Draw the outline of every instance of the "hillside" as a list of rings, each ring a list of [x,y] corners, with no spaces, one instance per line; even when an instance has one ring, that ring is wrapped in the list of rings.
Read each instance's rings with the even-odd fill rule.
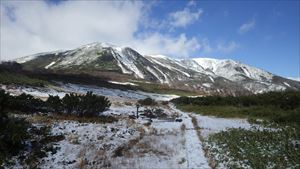
[[[152,83],[165,84],[173,88],[202,92],[210,94],[231,94],[235,95],[239,94],[256,93],[260,93],[269,91],[296,90],[300,90],[300,83],[295,81],[278,76],[264,70],[260,69],[238,62],[231,60],[222,60],[206,58],[176,59],[161,55],[147,55],[143,56],[133,49],[128,47],[120,47],[105,43],[94,43],[85,45],[72,50],[58,51],[42,53],[24,57],[16,60],[19,63],[23,64],[26,70],[34,71],[39,70],[61,74],[87,74],[98,77],[103,77],[112,80],[124,82],[132,82],[136,81],[148,83]]]

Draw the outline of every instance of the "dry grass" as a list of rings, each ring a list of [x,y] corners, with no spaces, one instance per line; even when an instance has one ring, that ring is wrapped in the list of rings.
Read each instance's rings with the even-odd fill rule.
[[[81,123],[111,123],[117,121],[118,121],[118,119],[117,117],[109,116],[91,117],[81,117],[73,115],[58,114],[48,115],[42,115],[36,114],[38,115],[33,115],[26,118],[29,122],[36,123],[51,124],[54,122],[67,120],[70,121],[77,121]]]
[[[144,136],[145,134],[145,130],[141,127],[137,128],[137,129],[140,133],[139,137],[129,140],[128,142],[116,148],[113,153],[113,157],[117,157],[126,156],[128,157],[133,156],[129,153],[128,153],[130,149],[136,145]]]
[[[85,147],[81,149],[77,156],[79,160],[78,167],[79,169],[83,169],[87,168],[86,165],[87,161],[85,159],[85,155],[86,151],[87,151]]]
[[[41,123],[47,125],[49,125],[53,123],[53,119],[46,116],[38,115],[32,115],[27,117],[26,116],[26,120],[31,123]]]
[[[72,144],[80,144],[79,137],[80,136],[76,134],[72,134],[66,139]]]

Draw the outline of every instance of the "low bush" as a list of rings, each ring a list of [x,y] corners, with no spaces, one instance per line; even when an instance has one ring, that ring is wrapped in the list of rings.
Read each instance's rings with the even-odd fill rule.
[[[272,92],[261,94],[246,96],[240,96],[236,97],[230,96],[225,97],[217,96],[200,97],[196,98],[182,97],[172,100],[172,102],[176,104],[179,109],[186,111],[193,112],[205,115],[212,115],[222,117],[233,117],[254,118],[258,118],[268,120],[279,123],[291,123],[300,124],[300,91],[286,91],[284,92]]]
[[[63,110],[63,105],[62,100],[58,97],[60,96],[55,96],[49,95],[49,96],[46,102],[46,106],[48,111],[55,113],[61,113]]]
[[[7,117],[7,115],[4,115],[5,117],[3,118],[3,113],[1,113],[0,132],[0,164],[4,162],[8,157],[18,154],[20,150],[24,149],[25,145],[25,141],[30,137],[28,130],[30,126],[30,124],[23,119],[16,118],[12,117]]]
[[[300,139],[299,131],[295,128],[291,127],[280,127],[276,130],[264,129],[252,128],[251,130],[241,129],[230,129],[227,131],[223,131],[210,136],[206,143],[214,159],[217,163],[217,167],[225,165],[226,168],[300,168],[300,156],[299,145],[295,145],[295,141]],[[219,165],[220,162],[224,165]]]
[[[27,113],[31,113],[40,112],[44,111],[44,101],[40,100],[42,99],[35,98],[31,95],[23,93],[21,95],[17,96],[12,96],[10,97],[8,105],[11,111],[12,110],[19,111]]]
[[[7,111],[14,111],[26,113],[31,113],[42,112],[46,113],[50,112],[57,113],[62,113],[79,116],[98,116],[100,112],[107,110],[111,105],[110,101],[105,97],[96,95],[91,92],[88,92],[84,95],[80,95],[72,93],[66,95],[61,99],[57,96],[49,96],[45,102],[40,99],[34,97],[30,95],[24,93],[18,96],[11,96],[4,91],[5,90],[0,90],[0,110]]]
[[[150,109],[149,108],[145,109],[143,114],[141,114],[149,118],[156,118],[160,117],[158,118],[163,118],[167,117],[167,113],[166,115],[163,110],[159,108],[154,108]]]
[[[74,114],[78,116],[90,116],[88,117],[94,116],[98,116],[100,112],[102,112],[108,109],[111,105],[110,101],[105,97],[96,95],[91,92],[87,92],[86,95],[79,95],[71,93],[72,94],[66,94],[64,98],[62,100],[62,104],[64,108],[65,113],[70,114]]]
[[[139,104],[143,106],[152,106],[157,105],[157,101],[156,103],[155,100],[150,98],[144,98],[146,99],[139,100],[138,103]]]
[[[270,92],[261,94],[245,96],[236,96],[238,97],[228,96],[224,97],[220,96],[216,96],[198,97],[197,98],[183,97],[177,98],[172,100],[172,102],[179,105],[180,104],[189,104],[201,106],[236,106],[240,107],[263,106],[276,106],[279,108],[287,110],[295,109],[300,107],[300,91],[284,91],[282,92]]]
[[[25,144],[25,140],[29,138],[28,129],[31,125],[23,119],[15,118],[16,117],[11,117],[7,114],[10,97],[7,93],[2,90],[0,90],[0,164],[1,164],[9,157],[15,155],[21,150],[23,149]]]

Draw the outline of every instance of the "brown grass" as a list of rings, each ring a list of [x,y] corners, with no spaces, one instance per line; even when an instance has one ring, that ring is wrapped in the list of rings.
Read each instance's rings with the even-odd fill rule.
[[[33,115],[26,118],[29,122],[36,123],[50,124],[57,121],[62,121],[66,120],[73,121],[77,121],[81,123],[110,123],[114,122],[118,120],[116,117],[110,116],[91,117],[81,117],[73,115],[58,114],[54,114],[49,116],[45,115]]]

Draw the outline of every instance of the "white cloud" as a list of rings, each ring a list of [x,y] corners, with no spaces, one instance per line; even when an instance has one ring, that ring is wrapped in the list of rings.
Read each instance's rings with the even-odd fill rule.
[[[205,54],[213,52],[213,49],[210,44],[209,40],[206,38],[203,39],[202,38],[199,44],[201,52]]]
[[[198,20],[202,14],[203,12],[203,10],[201,9],[197,9],[195,12],[191,11],[191,9],[186,7],[186,8],[182,9],[184,10],[174,12],[170,14],[169,18],[170,20],[170,25],[176,27],[185,27],[190,24]]]
[[[187,5],[188,6],[196,6],[196,1],[194,0],[190,0]]]
[[[238,32],[239,34],[243,34],[255,28],[255,25],[256,23],[254,19],[252,19],[252,20],[247,22],[243,24],[239,27]]]
[[[166,53],[172,56],[183,57],[188,57],[189,53],[193,52],[197,50],[201,47],[197,39],[195,38],[188,39],[185,34],[181,34],[177,37],[172,37],[168,36],[158,33],[154,33],[152,34],[146,35],[147,38],[142,37],[139,41],[135,41],[134,46],[137,48],[139,48],[141,53],[144,54],[155,54]]]
[[[231,42],[225,43],[223,42],[218,44],[217,46],[217,50],[224,53],[229,53],[239,48],[239,46],[236,42],[232,41],[229,41]]]
[[[6,60],[40,52],[62,49],[71,49],[86,44],[97,41],[110,43],[118,45],[132,46],[138,51],[145,53],[157,53],[178,56],[186,56],[199,49],[200,45],[196,38],[189,38],[184,34],[175,35],[169,36],[155,31],[152,33],[145,33],[141,36],[139,31],[141,23],[145,16],[146,6],[143,2],[133,1],[63,1],[57,4],[50,4],[45,1],[3,1],[1,4],[1,21],[0,28],[1,32],[0,41],[0,52],[1,58]],[[199,16],[192,16],[192,18],[199,17],[202,12],[194,14]],[[192,21],[187,21],[179,21],[186,24]]]

